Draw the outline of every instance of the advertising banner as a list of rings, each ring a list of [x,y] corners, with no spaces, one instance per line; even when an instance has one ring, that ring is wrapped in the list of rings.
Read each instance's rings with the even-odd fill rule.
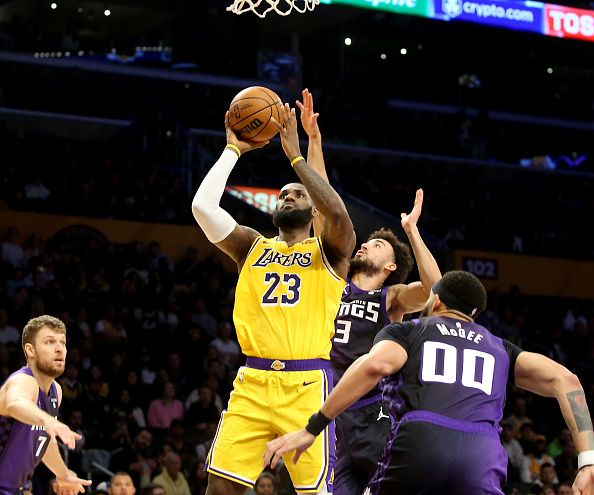
[[[578,39],[594,42],[594,11],[578,9],[562,6],[547,4],[545,6],[545,35]]]
[[[432,17],[432,0],[321,0],[321,3],[330,4],[340,4],[369,9],[386,11],[399,14],[405,14],[426,17]]]
[[[491,1],[487,0],[435,0],[435,17],[447,20],[463,21],[506,28],[516,30],[528,31],[542,34],[543,26],[543,4],[538,2]]]
[[[272,215],[275,209],[278,195],[280,191],[278,189],[264,188],[236,185],[226,186],[226,192],[265,213]]]

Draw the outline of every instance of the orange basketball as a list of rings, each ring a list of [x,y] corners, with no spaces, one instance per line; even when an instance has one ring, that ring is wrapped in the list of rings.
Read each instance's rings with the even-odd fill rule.
[[[273,117],[278,122],[282,123],[280,111],[282,103],[278,95],[270,89],[257,86],[246,88],[237,94],[232,101],[229,109],[228,124],[240,139],[253,142],[261,142],[269,140],[276,135],[278,131],[271,119]]]

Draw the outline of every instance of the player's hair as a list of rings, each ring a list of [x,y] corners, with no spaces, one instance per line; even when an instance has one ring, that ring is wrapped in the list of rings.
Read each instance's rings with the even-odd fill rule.
[[[29,320],[25,326],[22,333],[22,347],[26,357],[25,346],[28,343],[33,344],[40,329],[44,327],[48,327],[54,331],[66,334],[66,328],[64,323],[58,318],[48,315],[42,315]]]
[[[413,258],[410,247],[405,243],[399,240],[395,234],[391,229],[381,228],[370,234],[367,240],[369,241],[373,239],[382,239],[386,241],[392,246],[394,254],[394,262],[397,267],[387,278],[384,284],[385,286],[403,283],[407,278],[414,264]]]
[[[469,272],[458,270],[454,270],[446,273],[442,278],[440,283],[447,291],[477,310],[474,317],[486,309],[487,297],[486,290],[480,281],[476,276]]]

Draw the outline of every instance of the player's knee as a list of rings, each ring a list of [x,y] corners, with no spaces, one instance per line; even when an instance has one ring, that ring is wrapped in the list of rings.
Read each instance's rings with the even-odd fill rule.
[[[206,495],[241,495],[245,492],[246,488],[239,484],[223,478],[210,473],[208,477],[208,485]]]

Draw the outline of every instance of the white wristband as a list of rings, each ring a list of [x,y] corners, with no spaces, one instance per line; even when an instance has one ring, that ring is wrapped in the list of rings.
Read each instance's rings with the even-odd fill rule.
[[[580,469],[585,466],[594,465],[594,450],[587,450],[589,451],[584,451],[578,454],[578,469]]]

